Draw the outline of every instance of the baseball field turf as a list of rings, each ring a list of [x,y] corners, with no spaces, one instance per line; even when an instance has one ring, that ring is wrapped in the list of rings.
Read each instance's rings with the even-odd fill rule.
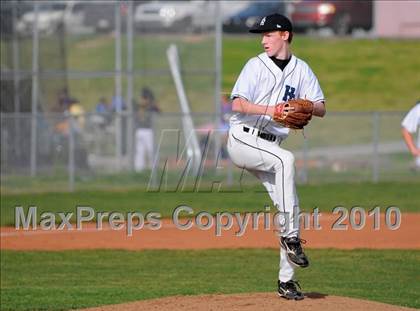
[[[275,292],[277,275],[278,251],[273,249],[242,249],[238,250],[175,251],[162,250],[144,251],[103,250],[50,252],[1,251],[1,269],[8,272],[1,275],[2,310],[62,310],[177,295],[193,295],[211,293]],[[298,278],[306,292],[314,292],[330,295],[336,295],[361,298],[399,305],[420,308],[420,283],[418,277],[420,273],[420,250],[368,250],[347,251],[333,250],[306,250],[312,261],[312,266],[306,270],[298,270]]]
[[[21,206],[26,210],[30,206],[36,206],[39,214],[47,211],[52,212],[75,212],[77,206],[88,206],[98,211],[109,212],[114,211],[123,212],[138,211],[144,213],[151,211],[158,212],[164,217],[170,217],[174,209],[179,205],[185,204],[193,208],[195,212],[206,211],[213,213],[225,211],[230,212],[246,212],[263,211],[265,205],[271,205],[270,197],[260,185],[259,187],[231,188],[231,192],[193,192],[189,191],[183,192],[148,192],[139,189],[108,191],[82,191],[74,193],[46,193],[1,195],[1,225],[14,225],[15,219],[14,207]],[[397,183],[393,182],[383,182],[378,184],[368,183],[339,183],[323,185],[298,185],[298,191],[302,210],[310,211],[314,208],[319,208],[320,211],[331,212],[333,208],[339,205],[349,209],[356,205],[362,207],[367,211],[379,205],[383,211],[390,206],[396,206],[403,212],[420,212],[420,195],[418,191],[420,183],[416,182]]]
[[[115,250],[25,251],[1,250],[1,304],[3,310],[53,310],[78,308],[176,295],[192,295],[210,293],[235,293],[275,291],[275,282],[277,275],[278,249],[221,249],[215,250],[149,250],[137,251]],[[359,249],[353,250],[307,249],[313,265],[309,269],[298,271],[298,277],[305,291],[368,299],[398,305],[420,308],[419,292],[420,250],[377,250]],[[76,204],[90,205],[98,210],[129,211],[157,210],[167,217],[175,206],[182,203],[191,205],[195,210],[220,211],[257,211],[263,202],[268,201],[267,194],[260,192],[261,188],[247,188],[244,193],[221,195],[217,193],[149,193],[137,190],[108,192],[45,193],[18,195],[1,195],[2,225],[11,225],[14,221],[9,209],[15,205],[37,205],[41,211],[71,211]],[[392,205],[398,206],[403,212],[419,212],[419,183],[364,183],[356,184],[314,185],[298,186],[303,208],[315,206],[326,212],[336,205],[342,205],[349,208],[356,205],[369,209],[377,205],[385,207]]]

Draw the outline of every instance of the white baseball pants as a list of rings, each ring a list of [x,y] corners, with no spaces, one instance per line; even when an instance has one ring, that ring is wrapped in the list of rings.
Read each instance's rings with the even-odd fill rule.
[[[140,128],[136,130],[135,136],[135,140],[136,150],[134,164],[136,172],[140,172],[146,168],[146,167],[151,169],[154,155],[153,152],[153,130],[148,128]],[[147,157],[147,162],[145,161]]]
[[[259,178],[267,190],[274,204],[280,212],[284,213],[289,216],[282,219],[284,227],[281,235],[286,237],[299,236],[299,208],[294,179],[295,171],[294,155],[289,151],[284,149],[279,146],[279,138],[272,142],[262,139],[256,135],[257,129],[250,128],[248,133],[243,130],[244,125],[232,125],[229,132],[229,137],[227,146],[228,152],[234,164],[249,171]],[[280,247],[280,262],[279,281],[286,282],[293,278],[294,272],[294,267],[289,261],[284,249]]]

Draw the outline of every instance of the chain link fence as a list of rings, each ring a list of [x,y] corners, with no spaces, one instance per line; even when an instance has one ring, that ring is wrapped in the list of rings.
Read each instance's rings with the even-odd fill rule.
[[[226,127],[220,129],[222,108],[221,99],[221,18],[243,7],[246,2],[210,1],[172,2],[169,9],[167,1],[9,1],[2,5],[1,16],[1,189],[3,193],[31,191],[72,191],[82,189],[105,189],[135,187],[156,189],[160,184],[170,189],[202,187],[208,189],[216,185],[255,184],[256,180],[233,166],[225,151]],[[410,169],[411,158],[400,137],[400,123],[404,112],[380,113],[329,113],[324,120],[315,119],[303,134],[294,131],[283,145],[297,154],[297,181],[301,183],[348,181],[410,180],[418,178]],[[170,70],[167,52],[170,45],[176,45],[179,55],[179,67],[186,97],[190,105],[191,116],[202,155],[199,171],[191,172],[189,160],[190,150],[186,146],[185,114],[181,113],[179,93]],[[139,129],[139,113],[145,92],[151,92],[159,105],[161,113],[146,117],[147,128]],[[170,14],[163,18],[160,13]]]
[[[179,54],[185,91],[191,103],[191,109],[193,113],[218,111],[221,77],[221,36],[220,3],[208,1],[177,2],[121,1],[26,1],[15,0],[2,4],[1,17],[2,24],[1,31],[1,167],[2,189],[21,190],[27,189],[70,190],[78,189],[80,182],[95,180],[95,185],[102,185],[103,175],[121,173],[122,182],[117,182],[115,177],[105,177],[106,182],[120,186],[124,184],[124,179],[143,181],[143,177],[129,176],[134,167],[136,123],[145,91],[152,93],[165,113],[180,113],[177,93],[168,64],[167,53],[169,46],[176,45]]]
[[[203,156],[201,168],[198,175],[188,171],[189,154],[186,145],[186,136],[182,124],[182,115],[178,113],[164,113],[154,115],[151,129],[153,146],[151,153],[142,152],[143,145],[136,143],[136,132],[130,136],[126,130],[121,131],[122,153],[116,152],[116,126],[120,118],[123,130],[132,116],[125,113],[108,115],[91,113],[77,116],[62,114],[38,114],[36,150],[31,150],[30,137],[32,114],[1,114],[1,183],[3,192],[40,191],[60,191],[88,189],[136,188],[169,190],[196,189],[199,185],[202,190],[211,190],[215,183],[222,186],[253,185],[259,183],[255,178],[235,167],[230,161],[225,149],[226,129],[217,130],[213,124],[214,114],[197,113],[192,116]],[[323,119],[314,119],[306,131],[292,131],[288,139],[282,143],[283,147],[294,152],[296,156],[297,183],[315,183],[411,180],[418,180],[418,174],[411,169],[412,159],[401,137],[400,124],[405,112],[340,113],[330,113]],[[31,175],[31,152],[36,152],[36,175]],[[134,163],[138,157],[144,158],[145,166],[136,170]],[[216,150],[216,135],[222,142],[221,149]],[[136,146],[130,151],[126,148],[130,140]]]

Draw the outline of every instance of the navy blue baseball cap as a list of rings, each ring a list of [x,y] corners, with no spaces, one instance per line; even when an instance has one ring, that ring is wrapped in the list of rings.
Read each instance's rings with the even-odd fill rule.
[[[254,33],[260,33],[274,31],[287,31],[291,32],[293,29],[291,21],[285,16],[280,14],[275,14],[269,15],[262,18],[260,22],[250,29],[249,32]]]

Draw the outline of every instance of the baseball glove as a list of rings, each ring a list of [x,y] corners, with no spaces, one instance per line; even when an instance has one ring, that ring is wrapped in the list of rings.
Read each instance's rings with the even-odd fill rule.
[[[313,102],[305,99],[292,99],[285,103],[275,105],[273,120],[277,122],[286,127],[293,129],[302,129],[308,124],[312,117],[313,109]]]

